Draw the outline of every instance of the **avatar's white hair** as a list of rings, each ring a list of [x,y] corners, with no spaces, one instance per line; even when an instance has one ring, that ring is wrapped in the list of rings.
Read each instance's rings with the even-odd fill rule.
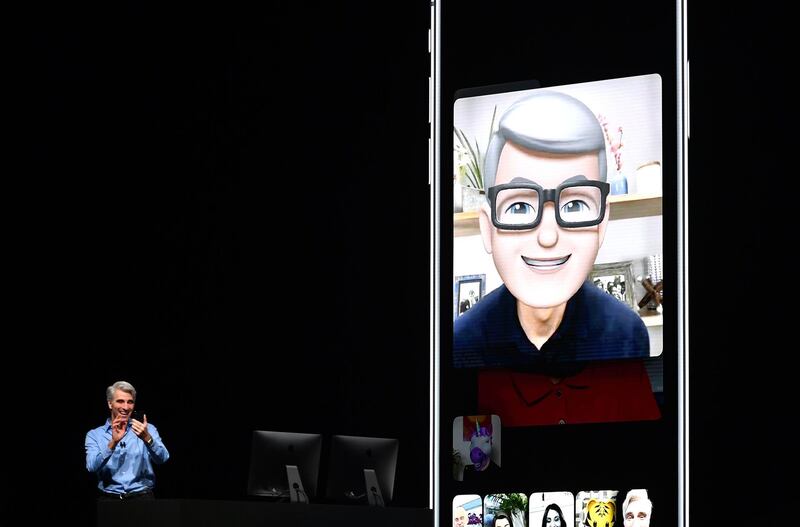
[[[580,154],[597,152],[599,156],[599,172],[601,182],[606,180],[607,166],[604,133],[598,119],[584,103],[574,97],[558,92],[543,90],[519,100],[507,109],[500,118],[497,131],[493,134],[488,146],[484,164],[484,188],[488,189],[494,185],[501,152],[507,141],[525,148],[542,152],[560,154]]]

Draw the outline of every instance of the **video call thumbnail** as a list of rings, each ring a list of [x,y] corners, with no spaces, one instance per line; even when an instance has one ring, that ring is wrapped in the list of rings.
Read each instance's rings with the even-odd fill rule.
[[[531,494],[529,502],[529,526],[534,527],[573,527],[573,520],[575,516],[575,499],[572,493],[567,491],[559,492],[544,492]]]
[[[495,415],[473,415],[456,417],[453,422],[453,478],[458,481],[463,481],[465,469],[472,472],[484,472],[493,465],[499,468],[501,464],[502,436],[502,428],[500,418]]]

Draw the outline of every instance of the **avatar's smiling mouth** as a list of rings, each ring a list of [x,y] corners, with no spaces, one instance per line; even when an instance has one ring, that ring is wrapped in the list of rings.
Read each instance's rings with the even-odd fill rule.
[[[556,268],[566,263],[572,255],[570,254],[563,257],[551,258],[530,258],[525,256],[521,256],[523,260],[527,265],[537,269],[547,270]]]

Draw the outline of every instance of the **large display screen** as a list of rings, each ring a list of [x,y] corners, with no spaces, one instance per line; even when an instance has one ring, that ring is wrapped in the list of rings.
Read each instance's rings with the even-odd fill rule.
[[[680,3],[639,4],[627,1],[614,7],[467,1],[434,5],[432,86],[436,95],[432,113],[433,211],[435,474],[433,489],[437,525],[546,526],[680,525],[684,514],[684,404],[685,370],[681,307],[684,155],[681,13]]]

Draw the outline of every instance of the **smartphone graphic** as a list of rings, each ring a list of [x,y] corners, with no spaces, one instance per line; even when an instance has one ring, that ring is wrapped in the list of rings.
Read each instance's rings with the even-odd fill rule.
[[[433,312],[431,334],[433,442],[431,499],[437,525],[591,525],[650,525],[684,525],[687,520],[688,399],[685,223],[687,134],[685,16],[683,2],[596,4],[450,1],[438,0],[431,3],[431,272]]]

